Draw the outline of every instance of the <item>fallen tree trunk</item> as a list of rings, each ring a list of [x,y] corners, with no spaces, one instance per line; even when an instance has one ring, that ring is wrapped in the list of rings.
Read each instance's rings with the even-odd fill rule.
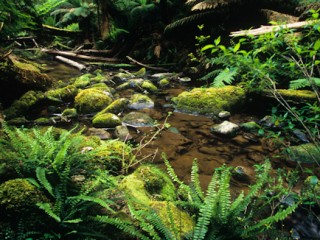
[[[56,56],[55,58],[67,64],[80,70],[81,71],[85,70],[86,68],[86,66],[70,59],[60,56]]]
[[[298,22],[280,25],[268,26],[261,26],[260,28],[248,30],[243,30],[239,31],[231,32],[230,36],[232,37],[243,36],[251,35],[255,36],[264,34],[280,30],[281,29],[296,29],[301,28],[310,24],[316,23],[318,21],[304,21],[302,22]]]
[[[80,59],[92,61],[109,62],[119,62],[119,59],[113,58],[98,57],[92,56],[83,55],[72,52],[66,51],[62,51],[47,49],[41,49],[42,52],[47,52],[45,53],[51,54],[60,55],[68,57]]]
[[[104,50],[88,49],[82,49],[80,50],[76,50],[75,53],[83,53],[94,54],[98,54],[96,55],[100,54],[102,55],[106,54],[109,54],[113,52],[112,50]]]

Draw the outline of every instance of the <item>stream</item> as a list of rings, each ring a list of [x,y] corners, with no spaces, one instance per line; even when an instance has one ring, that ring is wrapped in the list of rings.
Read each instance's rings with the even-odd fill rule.
[[[192,89],[194,84],[191,82],[182,82],[177,80],[170,82],[170,86],[162,88],[157,94],[147,94],[155,103],[153,108],[147,108],[136,111],[148,114],[152,118],[161,126],[167,118],[169,112],[173,113],[167,119],[168,127],[163,129],[159,134],[155,135],[153,141],[145,145],[140,151],[136,153],[138,159],[144,159],[143,162],[152,162],[156,164],[161,168],[165,169],[161,155],[162,153],[166,154],[168,159],[175,170],[177,175],[184,181],[189,182],[192,163],[195,158],[198,160],[199,170],[199,176],[203,189],[206,189],[215,168],[219,167],[224,164],[236,167],[241,173],[241,177],[232,180],[232,186],[235,191],[246,189],[249,184],[254,182],[254,165],[263,163],[266,158],[271,158],[277,151],[276,147],[270,139],[258,137],[257,135],[241,131],[233,138],[219,136],[211,133],[210,129],[214,124],[221,123],[222,119],[215,119],[198,115],[187,114],[175,111],[170,98],[177,96],[181,92]],[[47,62],[50,67],[47,71],[47,74],[57,80],[65,81],[71,78],[81,75],[77,70],[56,62]],[[142,144],[153,136],[157,129],[154,127],[132,127],[128,126],[129,131],[132,138],[130,142],[136,144]],[[260,119],[253,114],[241,113],[230,115],[229,121],[238,124],[251,121],[257,121]],[[130,98],[131,95],[135,93],[133,89],[126,89],[115,93],[120,97]],[[88,127],[91,123],[86,116],[80,116],[79,119],[82,124]],[[111,70],[105,69],[102,74],[109,75],[115,75],[119,70]],[[107,131],[113,135],[114,129],[107,129]],[[147,78],[152,74],[147,71]],[[121,117],[127,113],[123,112],[120,116]]]

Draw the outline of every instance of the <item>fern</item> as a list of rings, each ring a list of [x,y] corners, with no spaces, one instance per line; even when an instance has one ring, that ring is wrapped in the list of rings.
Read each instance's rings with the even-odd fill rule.
[[[212,85],[214,87],[223,87],[223,86],[232,84],[233,80],[234,82],[234,78],[238,73],[238,69],[236,68],[228,69],[230,68],[226,68],[220,72],[214,79]]]
[[[310,86],[314,85],[318,87],[320,86],[320,78],[313,77],[309,79],[306,79],[306,78],[294,80],[290,81],[289,89],[294,89],[294,90],[303,88],[308,87],[312,87]]]
[[[194,187],[195,190],[197,195],[198,195],[201,200],[205,199],[204,198],[204,195],[200,185],[199,175],[198,172],[199,170],[198,163],[197,159],[194,159],[192,164],[191,177],[191,182]]]
[[[35,8],[39,16],[41,16],[45,15],[49,13],[53,10],[61,5],[67,1],[68,0],[47,0],[40,4],[35,6]]]
[[[45,213],[49,214],[47,215],[49,216],[58,222],[61,222],[61,218],[56,214],[49,203],[37,203],[37,206],[41,209],[45,211]]]
[[[36,170],[36,174],[37,178],[40,183],[48,192],[53,198],[54,196],[54,195],[52,187],[48,180],[47,181],[46,174],[46,170],[43,168],[38,167]]]

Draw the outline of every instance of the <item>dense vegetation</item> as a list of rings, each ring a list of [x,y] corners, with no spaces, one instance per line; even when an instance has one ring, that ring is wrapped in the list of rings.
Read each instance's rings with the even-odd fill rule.
[[[264,1],[244,0],[173,1],[165,0],[154,1],[142,0],[26,0],[8,1],[0,0],[0,36],[2,47],[0,54],[0,77],[14,79],[36,79],[38,70],[31,69],[28,61],[24,62],[29,68],[25,73],[16,69],[23,64],[11,55],[14,48],[36,47],[36,53],[30,59],[41,55],[40,47],[47,47],[69,51],[96,50],[100,53],[106,50],[108,59],[124,61],[127,55],[149,64],[143,65],[150,68],[155,64],[167,67],[174,62],[176,71],[180,66],[186,75],[192,76],[195,85],[201,84],[203,88],[222,88],[230,84],[240,88],[254,101],[260,97],[272,97],[272,102],[258,107],[271,114],[267,124],[257,130],[256,136],[273,139],[278,144],[282,158],[299,159],[292,169],[274,169],[269,158],[262,164],[254,166],[255,178],[244,191],[238,192],[232,190],[232,183],[241,173],[241,169],[224,165],[214,170],[207,189],[202,189],[199,177],[199,162],[193,160],[189,184],[180,180],[164,152],[162,158],[167,170],[161,170],[152,164],[139,159],[138,153],[164,130],[170,127],[169,113],[163,124],[157,124],[152,136],[136,145],[118,139],[102,140],[95,136],[84,135],[80,125],[68,130],[52,127],[11,126],[9,122],[19,113],[29,114],[28,104],[51,101],[58,105],[67,100],[75,99],[75,108],[83,114],[90,114],[92,107],[89,102],[104,100],[103,105],[109,105],[112,101],[104,92],[108,87],[98,80],[103,77],[98,70],[93,75],[84,74],[71,85],[50,82],[46,78],[43,86],[13,104],[20,107],[4,110],[6,118],[2,119],[1,108],[0,153],[0,239],[235,239],[299,239],[299,233],[305,238],[319,236],[319,187],[320,95],[319,89],[320,83],[320,6],[317,0]],[[308,20],[299,30],[275,21],[268,22],[281,28],[253,36],[250,32],[234,37],[228,36],[232,30],[268,24],[261,8],[288,14],[297,21]],[[299,215],[302,211],[311,220],[310,232],[296,232],[290,217]],[[120,113],[114,106],[109,113],[99,106],[94,111],[99,117]],[[291,146],[308,142],[304,154],[300,155]],[[97,89],[86,88],[92,79],[96,80]],[[59,118],[74,118],[72,110]],[[47,90],[52,85],[61,84],[57,91]],[[91,100],[83,96],[89,92],[96,94]],[[17,39],[28,39],[32,41],[20,45]],[[311,161],[311,166],[302,162],[307,158]],[[134,73],[138,76],[144,74],[142,70]],[[149,91],[156,91],[148,82]],[[13,101],[0,104],[11,105]],[[237,24],[243,16],[244,22]],[[298,136],[300,143],[292,135]]]

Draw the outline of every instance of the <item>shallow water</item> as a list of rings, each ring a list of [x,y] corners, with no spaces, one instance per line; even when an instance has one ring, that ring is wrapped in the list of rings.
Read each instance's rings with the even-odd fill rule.
[[[155,108],[139,110],[148,114],[159,123],[159,127],[163,124],[169,112],[173,112],[166,122],[172,126],[163,130],[148,144],[137,152],[138,159],[145,159],[144,162],[152,162],[159,165],[160,167],[165,168],[160,154],[164,152],[178,175],[181,179],[187,182],[189,182],[192,162],[195,157],[198,161],[200,178],[203,189],[206,189],[215,168],[219,167],[224,164],[236,167],[241,165],[248,177],[244,179],[234,179],[233,184],[234,189],[245,189],[249,183],[254,182],[254,169],[253,165],[262,163],[267,158],[271,158],[277,151],[268,139],[260,138],[252,134],[241,132],[234,138],[226,138],[215,135],[210,132],[210,127],[222,121],[218,119],[213,120],[207,117],[175,112],[170,100],[171,98],[188,89],[192,89],[192,85],[185,84],[174,81],[171,87],[163,90],[158,95],[149,95],[155,102]],[[67,80],[72,77],[76,77],[81,74],[79,71],[54,61],[50,63],[50,70],[46,72],[57,80]],[[133,137],[132,142],[142,144],[152,137],[157,130],[155,127],[143,127],[141,128],[130,128],[130,132]],[[238,124],[250,121],[256,121],[259,119],[253,114],[235,114],[230,117],[229,121]],[[119,92],[119,96],[124,97],[129,97],[134,93],[132,89]],[[105,69],[104,72],[109,75],[117,70],[110,70]],[[83,118],[83,124],[87,125],[91,122]]]

